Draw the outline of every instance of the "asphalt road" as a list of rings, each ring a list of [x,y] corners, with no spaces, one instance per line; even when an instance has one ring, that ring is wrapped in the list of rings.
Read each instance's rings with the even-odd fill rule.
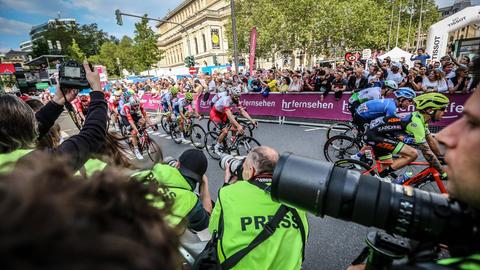
[[[306,258],[302,269],[345,269],[349,264],[361,251],[364,246],[364,239],[368,228],[350,222],[346,222],[327,217],[321,218],[309,215],[309,225],[310,231],[307,244]],[[260,123],[259,127],[254,131],[255,137],[260,143],[274,148],[280,153],[287,151],[310,158],[324,160],[322,149],[325,141],[325,129],[304,126],[282,125],[267,123]],[[154,132],[151,137],[160,144],[164,156],[178,157],[184,150],[194,147],[189,144],[175,144],[163,131]],[[222,186],[223,178],[223,173],[216,160],[212,159],[206,154],[209,160],[209,167],[207,173],[212,200],[216,200],[218,189]],[[78,132],[71,121],[65,114],[59,120],[64,135],[72,135]],[[199,122],[205,127],[207,119]]]

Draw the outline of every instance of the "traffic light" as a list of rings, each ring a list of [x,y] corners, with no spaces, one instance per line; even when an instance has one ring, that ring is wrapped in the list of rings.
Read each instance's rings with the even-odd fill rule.
[[[185,59],[185,63],[186,67],[190,67],[195,66],[195,61],[194,56],[187,56]]]
[[[123,25],[123,23],[121,13],[119,9],[118,8],[115,12],[117,23],[119,25]]]

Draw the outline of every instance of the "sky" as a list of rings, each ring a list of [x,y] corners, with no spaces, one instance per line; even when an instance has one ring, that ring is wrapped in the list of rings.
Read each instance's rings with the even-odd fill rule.
[[[168,12],[180,4],[184,0],[0,0],[0,52],[5,52],[11,49],[19,49],[20,42],[29,40],[29,33],[32,26],[44,23],[53,18],[57,17],[59,11],[62,18],[75,18],[79,24],[84,24],[97,23],[99,27],[110,35],[114,35],[120,38],[124,35],[133,36],[134,27],[134,23],[139,21],[140,19],[128,17],[123,17],[123,26],[116,25],[115,10],[119,9],[123,12],[133,14],[142,15],[148,13],[149,17],[158,18],[164,17]]]
[[[139,19],[133,18],[123,17],[123,26],[117,26],[114,13],[116,9],[120,9],[122,12],[141,15],[148,13],[149,17],[161,18],[180,4],[184,0],[0,0],[0,52],[5,52],[11,49],[19,49],[19,42],[29,40],[29,32],[32,26],[44,23],[49,19],[56,18],[59,11],[62,18],[74,18],[81,24],[97,23],[99,27],[111,35],[114,35],[120,38],[124,35],[133,36],[134,24]],[[453,0],[435,0],[440,7],[450,5],[455,1]]]

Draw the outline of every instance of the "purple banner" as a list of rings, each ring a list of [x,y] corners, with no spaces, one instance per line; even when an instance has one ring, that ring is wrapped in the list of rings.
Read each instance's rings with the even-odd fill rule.
[[[242,104],[252,116],[280,116],[298,118],[306,118],[328,120],[339,120],[346,121],[351,120],[351,115],[348,109],[348,101],[350,94],[344,93],[339,101],[335,100],[334,95],[327,95],[323,101],[320,101],[320,93],[290,93],[286,94],[276,93],[272,93],[266,98],[260,94],[248,93],[241,96],[240,100]],[[463,110],[463,106],[470,95],[462,94],[448,95],[450,103],[442,121],[432,123],[432,125],[439,126],[445,126],[453,122],[461,117]],[[141,101],[144,107],[149,110],[157,110],[160,105],[160,96],[153,97],[149,95],[143,95]],[[200,112],[208,114],[210,110],[210,100],[215,95],[211,95],[208,101],[204,102],[201,95],[196,101],[200,103],[198,107]],[[416,108],[412,105],[406,110],[402,110],[399,112],[408,112],[412,111]]]

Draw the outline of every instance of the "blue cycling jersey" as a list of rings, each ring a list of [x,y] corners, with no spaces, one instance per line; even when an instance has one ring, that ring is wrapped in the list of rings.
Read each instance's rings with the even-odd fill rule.
[[[397,109],[396,104],[394,99],[378,99],[374,100],[370,100],[361,104],[356,111],[357,115],[368,121],[370,121],[379,117],[388,116],[396,116],[396,111]]]

